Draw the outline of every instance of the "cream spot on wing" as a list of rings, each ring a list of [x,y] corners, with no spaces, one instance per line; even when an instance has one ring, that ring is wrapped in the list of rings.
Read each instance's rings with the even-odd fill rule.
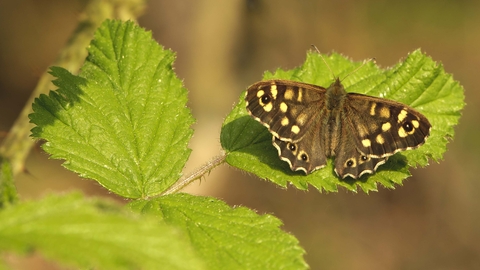
[[[298,94],[297,100],[298,102],[302,102],[303,98],[302,94],[303,96],[303,90],[301,89],[299,89]]]
[[[281,125],[283,126],[287,126],[289,123],[289,119],[286,117],[284,117],[281,121]]]
[[[257,93],[257,97],[259,98],[263,96],[265,93],[263,90],[259,90]]]
[[[294,93],[293,89],[289,88],[287,88],[285,94],[284,93],[284,98],[287,100],[292,100],[294,95]]]
[[[385,141],[382,135],[380,133],[378,136],[377,134],[376,141],[378,144],[383,144]]]
[[[362,145],[365,147],[370,147],[371,145],[371,141],[369,139],[366,139],[362,140]]]
[[[274,84],[272,84],[270,89],[273,99],[276,99],[278,93],[277,86]]]
[[[419,127],[419,122],[416,120],[412,120],[411,122],[414,127],[417,128]]]
[[[370,115],[374,116],[375,114],[375,110],[377,103],[372,103],[370,110]]]
[[[403,127],[400,127],[398,131],[398,135],[402,138],[407,137],[408,135],[405,131]]]
[[[280,105],[280,108],[281,112],[286,113],[288,109],[288,107],[286,103],[282,102]]]
[[[296,125],[293,125],[291,128],[291,132],[295,134],[298,134],[300,132],[300,128]]]
[[[272,103],[269,103],[264,106],[263,105],[263,109],[267,112],[270,112],[271,111],[273,107]]]
[[[388,122],[387,122],[383,124],[382,127],[382,131],[384,132],[388,131],[391,127],[391,124]]]
[[[380,110],[380,116],[384,118],[390,118],[390,110],[386,107],[382,107]]]
[[[402,109],[402,110],[398,116],[398,123],[401,123],[406,117],[408,113],[405,109]]]

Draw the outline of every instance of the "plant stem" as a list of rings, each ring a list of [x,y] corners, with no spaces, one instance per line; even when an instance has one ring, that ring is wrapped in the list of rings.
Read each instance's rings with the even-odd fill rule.
[[[4,208],[5,206],[13,204],[18,201],[18,197],[15,186],[13,180],[13,176],[10,164],[7,160],[0,158],[0,209]]]
[[[220,165],[225,162],[226,156],[225,152],[222,154],[217,156],[203,165],[199,168],[188,175],[184,176],[167,190],[163,193],[160,195],[166,195],[176,193],[196,180],[199,179],[207,173],[208,173],[214,168]]]
[[[84,11],[80,16],[80,21],[76,29],[63,49],[56,60],[51,64],[63,67],[76,74],[83,64],[87,55],[87,47],[93,37],[93,33],[105,19],[112,18],[127,20],[133,20],[139,16],[145,4],[143,0],[118,1],[106,0],[90,0]],[[27,101],[25,106],[0,146],[0,157],[9,161],[11,165],[13,176],[14,176],[23,170],[25,161],[34,142],[30,137],[30,130],[35,126],[29,122],[28,114],[32,113],[32,104],[37,97],[41,94],[47,94],[52,88],[51,80],[52,76],[46,71],[41,77],[36,87]]]

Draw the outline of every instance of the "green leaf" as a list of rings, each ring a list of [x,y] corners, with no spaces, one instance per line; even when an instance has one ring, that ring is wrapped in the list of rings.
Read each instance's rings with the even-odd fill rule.
[[[203,269],[203,262],[199,260],[196,254],[189,243],[187,237],[177,230],[156,219],[144,215],[140,216],[124,210],[117,205],[104,200],[92,199],[84,199],[80,194],[71,194],[67,196],[51,196],[39,201],[23,202],[0,211],[0,251],[5,251],[22,253],[39,252],[46,257],[60,262],[65,265],[89,269]]]
[[[106,21],[97,31],[94,39],[89,47],[89,54],[80,75],[76,76],[59,67],[52,67],[51,72],[57,79],[53,82],[59,89],[36,99],[33,105],[34,113],[30,115],[31,122],[37,125],[32,130],[32,136],[47,140],[42,148],[56,159],[65,159],[64,166],[86,178],[94,179],[112,192],[128,198],[143,198],[156,195],[164,191],[178,179],[191,150],[186,147],[192,134],[190,127],[193,121],[190,111],[185,106],[187,99],[187,92],[171,68],[175,57],[171,51],[163,49],[151,37],[151,33],[140,28],[132,22]]]
[[[380,167],[375,174],[362,176],[357,182],[352,179],[340,180],[333,171],[332,159],[328,161],[326,167],[306,176],[303,172],[292,172],[287,163],[280,160],[276,150],[272,145],[271,136],[267,129],[250,117],[245,108],[244,94],[241,96],[238,104],[226,119],[222,128],[221,139],[222,146],[227,152],[226,161],[231,165],[253,173],[262,178],[266,178],[283,187],[289,182],[299,189],[307,189],[309,184],[320,190],[337,191],[339,185],[355,192],[359,186],[364,192],[376,191],[378,183],[388,188],[394,188],[396,183],[401,185],[404,179],[410,176],[409,167],[426,166],[430,158],[438,162],[443,157],[448,139],[453,138],[454,132],[453,127],[458,123],[464,103],[464,90],[442,67],[420,51],[416,49],[404,61],[389,69],[383,71],[371,62],[352,73],[361,63],[351,61],[342,55],[334,54],[324,57],[335,74],[341,78],[347,92],[355,92],[395,100],[415,108],[426,116],[432,125],[431,135],[423,146],[415,150],[400,152],[389,158],[388,162]],[[303,66],[288,71],[278,70],[273,74],[266,72],[264,80],[275,78],[299,81],[328,87],[332,82],[333,76],[317,53],[309,53]]]
[[[189,237],[195,249],[205,260],[209,269],[304,269],[308,268],[303,258],[304,251],[298,244],[298,240],[291,235],[279,229],[282,224],[280,220],[270,215],[258,215],[248,208],[242,207],[231,208],[223,202],[213,198],[194,196],[186,194],[173,194],[147,201],[136,201],[129,204],[131,208],[140,212],[152,214],[163,219],[168,223],[184,230]]]

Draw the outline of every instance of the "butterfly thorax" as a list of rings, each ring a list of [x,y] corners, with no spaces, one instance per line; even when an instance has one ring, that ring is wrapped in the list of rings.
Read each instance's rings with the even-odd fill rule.
[[[346,97],[347,93],[344,88],[339,79],[337,78],[334,83],[332,83],[330,87],[327,89],[326,94],[326,106],[327,110],[331,111],[336,110],[340,110],[342,107]]]

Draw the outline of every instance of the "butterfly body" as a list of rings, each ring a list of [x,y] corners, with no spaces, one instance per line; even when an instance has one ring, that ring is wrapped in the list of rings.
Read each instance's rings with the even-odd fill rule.
[[[279,157],[288,163],[293,171],[301,170],[308,174],[325,166],[328,158],[335,158],[334,165],[336,174],[342,178],[351,177],[356,179],[367,173],[374,173],[380,165],[385,163],[388,157],[400,151],[416,148],[424,143],[429,134],[431,126],[427,118],[412,108],[404,104],[390,100],[354,93],[347,93],[340,80],[336,79],[327,89],[316,85],[286,80],[277,80],[261,81],[249,87],[245,96],[247,110],[252,117],[267,127],[272,135],[273,146],[278,150]]]

